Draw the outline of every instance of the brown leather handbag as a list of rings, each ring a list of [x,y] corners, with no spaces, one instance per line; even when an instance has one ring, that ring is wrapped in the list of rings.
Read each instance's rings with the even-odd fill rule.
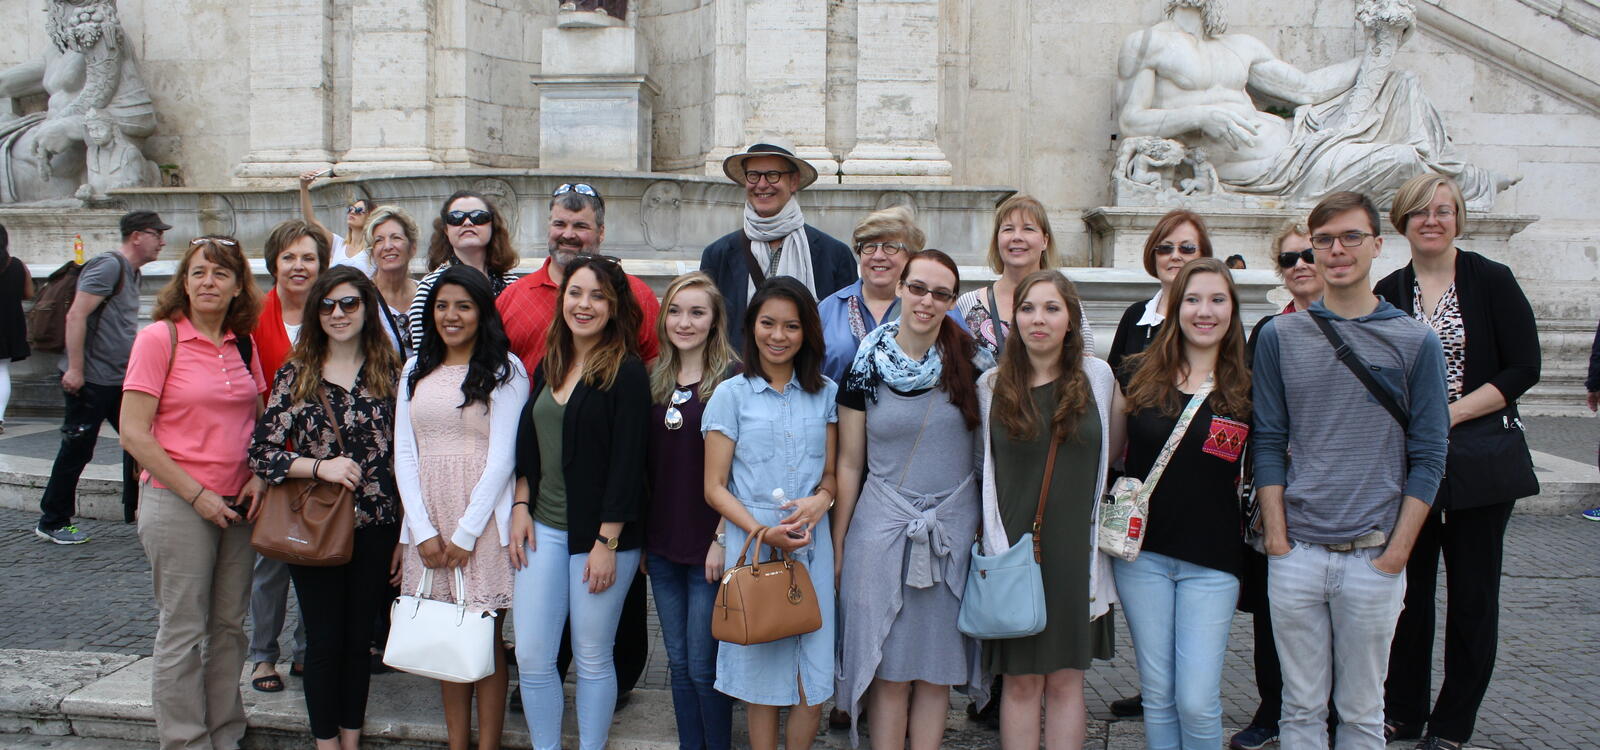
[[[352,556],[355,516],[353,494],[341,484],[312,479],[287,479],[281,484],[268,487],[261,501],[264,505],[252,531],[251,546],[262,556],[292,564],[306,566],[336,566],[348,563]],[[331,407],[324,388],[319,390],[322,407],[332,423],[341,455],[345,450],[336,413]]]
[[[768,528],[762,527],[749,536],[734,567],[730,568],[722,577],[711,624],[713,638],[740,646],[771,642],[816,631],[822,627],[820,607],[808,571],[803,563],[773,547],[774,559],[760,563],[761,536]],[[755,562],[746,564],[752,545],[756,545]]]

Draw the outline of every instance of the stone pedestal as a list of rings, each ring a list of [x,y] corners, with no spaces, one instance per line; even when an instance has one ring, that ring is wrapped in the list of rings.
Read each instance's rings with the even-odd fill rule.
[[[648,54],[642,37],[630,27],[556,27],[543,31],[542,74],[532,79],[539,90],[540,169],[651,172],[651,130],[654,102],[660,91],[648,75]]]
[[[939,0],[859,0],[857,10],[856,144],[841,166],[841,182],[848,184],[896,183],[909,184],[950,184],[952,167],[935,140],[939,111]]]

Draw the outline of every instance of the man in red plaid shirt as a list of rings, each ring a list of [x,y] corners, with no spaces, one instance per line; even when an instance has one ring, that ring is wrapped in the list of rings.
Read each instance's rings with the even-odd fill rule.
[[[558,311],[557,299],[565,268],[578,254],[597,254],[604,238],[604,201],[595,189],[585,183],[566,183],[555,189],[550,202],[548,229],[548,258],[540,269],[523,277],[503,291],[495,302],[513,351],[522,360],[530,375],[544,355],[546,335]],[[629,274],[630,287],[643,312],[639,336],[641,355],[647,363],[658,355],[658,343],[654,331],[660,304],[646,282]]]

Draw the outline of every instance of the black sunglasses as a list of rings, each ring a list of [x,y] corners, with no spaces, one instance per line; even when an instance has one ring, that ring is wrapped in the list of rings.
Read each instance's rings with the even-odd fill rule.
[[[449,211],[444,218],[445,223],[451,226],[460,226],[469,221],[474,225],[481,226],[490,224],[494,215],[491,211],[483,209],[468,212],[459,210]]]
[[[1162,256],[1171,255],[1175,250],[1183,255],[1196,255],[1199,251],[1199,246],[1189,243],[1184,243],[1180,245],[1175,245],[1171,243],[1164,243],[1154,247],[1154,254]]]
[[[1286,269],[1294,267],[1298,261],[1302,260],[1311,266],[1315,264],[1314,252],[1312,248],[1306,248],[1299,251],[1287,251],[1278,253],[1278,263],[1281,268]]]
[[[356,294],[335,299],[331,298],[324,298],[319,301],[319,314],[324,315],[331,315],[336,306],[347,314],[353,314],[361,308],[362,298]]]

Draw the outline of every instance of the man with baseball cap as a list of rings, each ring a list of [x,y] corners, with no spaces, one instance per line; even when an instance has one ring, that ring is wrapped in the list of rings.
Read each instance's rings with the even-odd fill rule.
[[[90,537],[72,524],[79,478],[94,453],[101,423],[108,420],[118,430],[123,378],[136,332],[140,303],[141,267],[156,258],[165,244],[164,232],[171,229],[155,212],[142,210],[126,213],[120,220],[121,248],[95,256],[85,263],[78,278],[76,292],[66,316],[65,347],[59,365],[66,408],[61,443],[41,503],[41,516],[34,532],[43,540],[58,544],[82,544]],[[123,488],[124,520],[132,523],[137,505],[136,462],[124,452],[123,459]]]
[[[857,280],[855,257],[844,243],[806,223],[795,194],[817,180],[817,169],[796,156],[784,141],[767,137],[723,161],[723,173],[746,190],[742,229],[719,238],[703,250],[700,269],[712,277],[726,300],[729,341],[737,351],[743,340],[743,320],[748,300],[767,277],[783,275],[799,279],[818,300]]]

